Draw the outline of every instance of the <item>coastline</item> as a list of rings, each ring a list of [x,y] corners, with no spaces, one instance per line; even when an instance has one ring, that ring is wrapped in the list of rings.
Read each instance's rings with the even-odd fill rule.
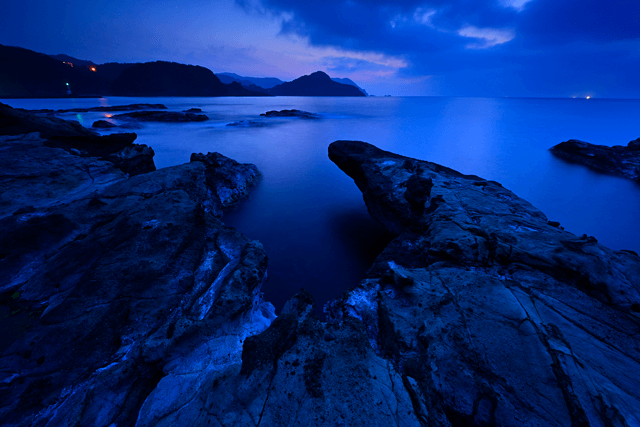
[[[624,355],[639,342],[633,332],[640,312],[640,258],[632,253],[608,250],[591,237],[572,235],[549,221],[540,211],[499,184],[431,163],[393,154],[361,142],[339,141],[329,146],[329,156],[360,187],[371,214],[397,236],[378,257],[361,283],[327,306],[329,322],[315,318],[313,297],[304,291],[292,297],[279,315],[259,296],[267,273],[267,254],[259,242],[252,241],[221,223],[222,213],[246,195],[259,176],[256,166],[238,163],[216,153],[192,157],[188,164],[127,176],[112,163],[48,144],[42,134],[2,137],[7,182],[13,182],[14,194],[26,194],[24,184],[29,182],[30,198],[4,198],[0,231],[5,276],[1,296],[5,316],[2,393],[9,397],[2,416],[17,425],[121,424],[152,425],[159,423],[201,425],[224,416],[223,425],[257,423],[316,425],[369,425],[451,423],[519,425],[520,417],[538,425],[594,422],[612,413],[632,424],[640,398],[634,386],[640,362]],[[9,156],[33,159],[21,164]]]

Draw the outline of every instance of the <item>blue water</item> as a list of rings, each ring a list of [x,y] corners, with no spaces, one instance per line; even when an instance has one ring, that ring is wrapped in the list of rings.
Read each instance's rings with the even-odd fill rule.
[[[263,174],[263,179],[248,199],[225,217],[225,222],[251,238],[262,241],[269,255],[269,280],[263,288],[265,295],[279,310],[286,300],[302,287],[311,291],[320,306],[357,283],[388,239],[383,229],[368,216],[361,194],[351,180],[327,158],[327,146],[340,138],[366,141],[393,152],[442,164],[462,172],[497,181],[527,200],[575,234],[589,234],[613,249],[630,249],[640,253],[640,185],[629,180],[595,173],[582,166],[569,164],[552,156],[547,150],[557,143],[572,138],[605,145],[624,144],[640,136],[640,100],[423,98],[316,98],[294,97],[260,98],[112,98],[101,99],[60,100],[5,100],[10,106],[26,108],[65,108],[145,102],[162,103],[177,111],[197,106],[212,119],[208,122],[189,124],[145,124],[138,131],[138,142],[154,147],[156,166],[163,167],[187,162],[192,152],[217,151],[239,161],[255,163]],[[269,110],[295,108],[321,114],[321,120],[281,119],[260,119],[259,114]],[[109,117],[104,113],[64,115],[89,125],[95,120]],[[261,120],[265,126],[252,128],[226,127],[227,123],[240,120]]]

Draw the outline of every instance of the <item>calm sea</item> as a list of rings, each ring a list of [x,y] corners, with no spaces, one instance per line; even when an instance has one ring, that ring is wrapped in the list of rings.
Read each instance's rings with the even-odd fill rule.
[[[152,146],[156,153],[155,161],[158,168],[188,162],[191,153],[216,151],[239,161],[255,163],[263,174],[263,179],[248,199],[225,217],[225,222],[251,238],[262,241],[269,255],[269,280],[263,288],[266,297],[279,310],[287,299],[303,287],[313,294],[319,307],[359,282],[368,267],[390,237],[370,218],[355,184],[327,158],[327,146],[337,139],[361,140],[400,154],[439,163],[462,172],[497,181],[527,200],[575,234],[589,234],[613,249],[630,249],[640,253],[640,185],[629,180],[598,174],[578,165],[569,164],[552,156],[547,149],[562,141],[573,138],[604,145],[624,144],[640,136],[640,100],[424,98],[415,97],[323,98],[290,97],[262,98],[112,98],[62,100],[2,100],[11,106],[31,109],[84,107],[138,103],[163,103],[176,112],[197,106],[211,118],[208,122],[189,124],[145,124],[138,131],[138,142]],[[321,114],[321,120],[283,119],[262,119],[258,116],[266,111],[293,108]],[[90,126],[94,120],[108,118],[110,113],[62,115]],[[261,127],[231,127],[225,125],[242,120],[255,120]]]

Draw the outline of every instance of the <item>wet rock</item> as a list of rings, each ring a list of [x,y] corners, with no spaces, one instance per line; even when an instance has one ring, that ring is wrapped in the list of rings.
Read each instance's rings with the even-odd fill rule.
[[[200,114],[176,112],[160,111],[135,111],[135,112],[119,114],[114,116],[113,119],[153,122],[200,122],[209,120],[208,115]]]
[[[23,138],[34,141],[39,140],[38,144],[53,148],[60,148],[73,155],[87,157],[94,157],[111,162],[124,172],[130,175],[134,175],[156,170],[153,160],[153,151],[149,146],[133,143],[138,136],[134,133],[122,133],[106,135],[101,135],[76,123],[50,116],[40,116],[21,110],[14,109],[4,104],[0,104],[0,135],[16,136],[10,146],[14,149],[19,145],[18,141]],[[28,138],[20,135],[30,134],[38,131],[41,137],[35,136]],[[27,163],[27,168],[30,161],[28,157],[21,160]],[[37,162],[46,163],[46,159],[37,159]]]
[[[259,127],[263,127],[267,126],[267,123],[253,120],[243,120],[236,122],[229,123],[225,126],[232,127],[252,127],[250,128]]]
[[[330,145],[329,157],[356,182],[372,215],[397,236],[376,260],[361,284],[325,307],[331,320],[344,323],[354,318],[362,322],[374,349],[388,361],[388,371],[411,379],[412,410],[424,425],[503,425],[507,426],[598,425],[632,425],[638,423],[640,368],[637,308],[640,300],[640,260],[631,253],[611,251],[589,236],[577,237],[548,222],[544,214],[497,183],[465,175],[433,163],[405,158],[362,142],[338,141]],[[420,176],[433,182],[426,210],[417,214],[404,194],[416,170],[406,164],[420,165]]]
[[[621,146],[617,145],[612,147],[592,144],[577,140],[570,140],[560,143],[549,150],[555,155],[571,162],[583,164],[594,170],[614,175],[626,177],[640,182],[640,138],[637,139],[629,142],[627,146]]]
[[[277,111],[275,110],[265,112],[267,113],[262,113],[261,116],[268,117],[295,117],[307,119],[318,119],[321,117],[317,114],[308,112],[295,109],[289,109]]]
[[[97,128],[106,129],[118,127],[114,124],[105,120],[97,120],[99,121],[95,121],[92,125],[93,128]]]
[[[64,426],[157,425],[159,419],[181,414],[176,409],[194,404],[203,410],[198,394],[205,400],[212,387],[240,366],[243,339],[263,331],[274,318],[273,307],[261,300],[260,288],[266,276],[267,259],[263,246],[224,226],[220,218],[225,208],[244,195],[258,173],[253,165],[242,165],[218,154],[200,155],[192,163],[128,177],[110,162],[91,157],[73,155],[62,149],[45,145],[38,132],[23,136],[3,136],[0,141],[0,184],[3,190],[0,196],[0,332],[0,417],[3,425],[34,426]],[[228,188],[214,180],[225,175]]]
[[[202,113],[202,110],[199,108],[190,108],[188,109],[183,111],[183,112],[188,113]]]

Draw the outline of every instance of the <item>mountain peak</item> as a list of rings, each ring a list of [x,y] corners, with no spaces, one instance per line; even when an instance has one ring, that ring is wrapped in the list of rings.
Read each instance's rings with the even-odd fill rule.
[[[309,77],[320,79],[331,80],[330,76],[324,72],[320,71],[317,71],[309,75]]]

